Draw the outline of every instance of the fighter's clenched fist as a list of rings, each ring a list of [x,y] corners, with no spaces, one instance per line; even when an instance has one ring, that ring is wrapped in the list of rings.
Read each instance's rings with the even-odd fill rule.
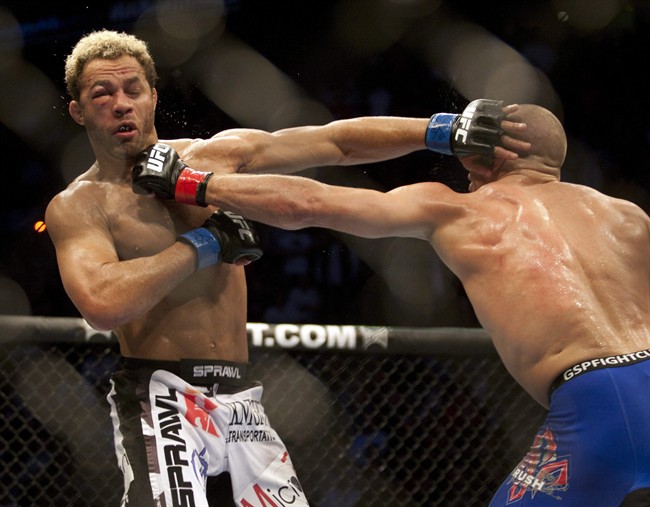
[[[175,150],[171,146],[161,143],[157,143],[148,147],[139,154],[132,170],[132,186],[134,193],[145,194],[153,193],[161,199],[173,199],[182,203],[205,206],[205,192],[207,183],[212,174],[211,172],[197,171],[187,166],[179,157]]]
[[[198,256],[198,263],[197,270],[220,262],[240,265],[244,265],[259,259],[263,253],[259,245],[259,238],[252,223],[241,216],[231,212],[219,210],[214,213],[203,223],[202,227],[191,230],[179,236],[178,240],[189,244],[195,248]]]
[[[430,150],[449,155],[463,156],[468,155],[493,155],[495,147],[499,144],[501,136],[504,132],[500,124],[506,116],[503,110],[503,102],[489,99],[478,99],[470,103],[461,114],[439,113],[432,116],[425,135],[425,143]]]

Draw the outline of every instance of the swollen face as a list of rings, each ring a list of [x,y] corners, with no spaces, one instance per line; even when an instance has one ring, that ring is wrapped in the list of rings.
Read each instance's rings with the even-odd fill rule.
[[[82,123],[86,128],[93,144],[112,151],[116,149],[128,156],[137,154],[140,150],[155,141],[154,117],[155,113],[156,91],[149,86],[142,68],[134,58],[126,56],[113,60],[99,59],[93,60],[86,65],[82,77],[82,91],[80,99]]]

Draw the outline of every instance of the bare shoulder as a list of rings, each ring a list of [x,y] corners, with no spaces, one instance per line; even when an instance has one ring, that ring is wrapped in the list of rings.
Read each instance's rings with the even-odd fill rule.
[[[597,190],[586,186],[580,185],[564,184],[579,193],[581,199],[589,206],[597,210],[602,210],[602,214],[609,214],[611,217],[613,213],[618,214],[619,219],[626,221],[631,220],[647,226],[650,224],[650,218],[646,212],[638,205],[626,199],[611,196],[604,194]]]
[[[76,180],[71,183],[63,190],[54,196],[47,206],[46,215],[50,215],[56,213],[64,213],[68,210],[75,209],[86,205],[92,200],[93,196],[96,192],[96,183],[88,180]]]
[[[98,195],[101,191],[98,187],[98,183],[85,180],[80,180],[72,183],[65,189],[57,194],[49,203],[46,209],[45,219],[51,235],[55,235],[59,228],[67,227],[71,224],[81,227],[83,223],[87,223],[91,221],[96,221],[97,217],[102,215],[98,203]]]
[[[464,207],[478,217],[480,217],[482,221],[487,220],[491,217],[500,222],[505,215],[512,216],[522,209],[528,207],[530,199],[530,195],[519,187],[515,185],[502,185],[493,183],[487,185],[481,186],[478,190],[460,195],[459,199]]]
[[[161,140],[164,144],[169,144],[179,155],[182,160],[192,168],[219,173],[234,173],[247,163],[246,154],[254,152],[255,148],[262,141],[263,135],[249,129],[231,129],[217,134],[207,139],[199,138],[191,139]]]
[[[637,236],[644,242],[642,243],[650,246],[650,218],[646,212],[639,206],[629,201],[616,198],[611,198],[619,213],[620,217],[620,222],[622,234],[626,234],[630,236]]]
[[[190,149],[195,144],[203,140],[202,139],[184,138],[180,138],[178,139],[162,139],[158,142],[166,144],[172,147],[175,151],[181,155]]]
[[[615,204],[624,213],[628,213],[633,216],[635,216],[647,223],[650,223],[650,216],[638,205],[630,201],[621,198],[609,197]]]
[[[470,193],[457,192],[444,184],[436,182],[422,182],[396,188],[388,193],[392,202],[392,210],[401,209],[413,224],[419,224],[429,231],[427,236],[434,234],[440,238],[460,232],[478,219],[484,220],[486,216],[494,212],[494,206],[488,205],[487,198],[474,192]]]
[[[167,144],[173,147],[177,152],[189,155],[206,150],[219,149],[224,146],[229,145],[235,146],[242,142],[253,143],[260,142],[271,138],[272,134],[262,130],[247,128],[234,128],[221,131],[208,138],[182,138],[170,140],[161,140],[160,142]]]
[[[392,190],[389,194],[402,200],[406,206],[412,207],[416,206],[437,214],[446,209],[452,212],[453,210],[460,211],[465,207],[471,205],[471,200],[469,194],[460,193],[453,190],[445,184],[434,182],[420,182],[414,184],[402,186]]]

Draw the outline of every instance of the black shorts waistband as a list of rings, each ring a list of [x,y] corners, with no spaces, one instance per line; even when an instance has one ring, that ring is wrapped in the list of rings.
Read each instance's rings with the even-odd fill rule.
[[[640,351],[629,353],[609,356],[583,361],[565,370],[555,379],[550,388],[550,394],[552,392],[568,381],[581,375],[596,370],[614,367],[627,366],[650,359],[650,349],[645,349]]]
[[[249,363],[243,363],[221,360],[183,359],[179,361],[169,361],[122,357],[122,364],[125,369],[138,369],[142,368],[156,370],[165,370],[175,374],[187,382],[196,385],[210,386],[216,383],[226,385],[238,387],[243,386],[249,383]]]

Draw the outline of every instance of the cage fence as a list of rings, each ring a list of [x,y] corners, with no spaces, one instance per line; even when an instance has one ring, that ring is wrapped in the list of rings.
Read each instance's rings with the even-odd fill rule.
[[[351,326],[270,325],[249,324],[253,374],[263,382],[265,412],[289,449],[301,483],[312,507],[475,506],[487,505],[493,493],[524,455],[545,413],[507,374],[483,330],[367,328]],[[0,489],[0,506],[119,506],[123,489],[114,454],[107,396],[110,376],[119,364],[119,349],[112,335],[96,335],[78,319],[1,318],[2,339],[0,343],[0,458],[3,474]],[[222,486],[227,480],[221,477],[208,486],[216,505],[234,505]]]

